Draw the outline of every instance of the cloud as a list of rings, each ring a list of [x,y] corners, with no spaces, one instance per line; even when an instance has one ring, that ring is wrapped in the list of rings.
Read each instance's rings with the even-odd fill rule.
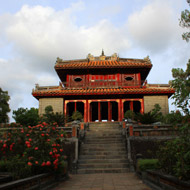
[[[149,4],[144,7],[139,11],[132,14],[129,18],[127,23],[129,32],[136,44],[136,45],[140,45],[143,48],[148,50],[152,52],[152,53],[159,52],[166,50],[170,45],[175,36],[176,30],[180,29],[179,28],[178,24],[176,24],[176,20],[174,20],[174,15],[172,7],[168,2],[160,1],[153,1],[153,2]]]
[[[2,27],[1,33],[4,39],[0,40],[2,44],[4,43],[5,48],[11,46],[10,48],[11,54],[9,58],[0,60],[0,65],[3,70],[2,74],[0,75],[1,87],[9,91],[11,98],[10,102],[12,109],[23,105],[29,107],[31,106],[34,98],[31,95],[32,89],[35,83],[39,83],[41,85],[57,85],[59,80],[54,70],[54,65],[57,57],[60,57],[64,59],[72,59],[85,58],[89,52],[98,56],[103,48],[108,56],[109,55],[117,51],[129,48],[129,43],[123,29],[115,27],[112,23],[107,20],[101,20],[90,27],[78,26],[76,20],[75,13],[84,9],[84,5],[81,1],[70,5],[70,7],[61,11],[57,11],[50,7],[24,5],[16,14],[1,15],[0,20],[0,24]],[[2,21],[6,18],[6,24]]]

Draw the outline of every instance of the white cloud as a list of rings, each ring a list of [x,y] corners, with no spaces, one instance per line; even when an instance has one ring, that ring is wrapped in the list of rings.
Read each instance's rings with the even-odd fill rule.
[[[174,10],[171,5],[163,0],[158,1],[149,0],[150,4],[146,5],[138,12],[133,13],[126,22],[127,26],[125,25],[118,27],[118,23],[112,23],[108,16],[104,16],[108,19],[102,19],[95,22],[89,26],[79,25],[80,22],[77,19],[78,11],[86,14],[91,12],[82,1],[73,4],[67,9],[57,11],[50,7],[24,5],[17,13],[13,14],[0,15],[0,46],[2,49],[0,53],[0,66],[1,70],[0,79],[0,85],[4,90],[8,90],[11,97],[10,105],[12,110],[22,106],[25,107],[37,106],[37,101],[32,97],[31,92],[37,82],[40,85],[57,85],[59,80],[54,70],[54,65],[57,57],[65,59],[74,59],[85,58],[89,52],[95,55],[100,55],[103,47],[107,56],[113,53],[120,53],[124,57],[128,57],[131,53],[135,59],[145,57],[148,53],[153,61],[154,67],[159,69],[160,62],[169,63],[167,67],[162,66],[161,69],[167,68],[169,73],[172,63],[179,64],[187,60],[189,44],[184,49],[177,18],[174,24]],[[162,80],[159,78],[157,69],[153,69],[150,76],[150,80],[159,81],[164,81],[168,82],[167,78],[164,79],[164,73],[162,73]],[[114,11],[113,15],[118,13],[120,9],[120,4]],[[128,33],[133,37],[130,40]],[[4,54],[8,49],[9,54]],[[102,12],[99,8],[97,11]]]
[[[147,5],[141,9],[141,11],[133,13],[129,18],[128,23],[128,28],[131,35],[136,43],[136,45],[140,45],[141,47],[146,49],[152,52],[156,52],[165,51],[170,45],[175,36],[176,30],[180,29],[179,28],[178,24],[176,24],[176,19],[174,22],[174,15],[173,10],[171,6],[168,2],[160,1],[153,1],[153,2]]]
[[[114,27],[114,25],[107,20],[103,20],[90,27],[77,26],[75,18],[75,12],[84,9],[84,4],[80,2],[70,5],[72,6],[62,11],[56,11],[50,7],[34,6],[32,7],[25,5],[15,14],[9,16],[5,15],[0,17],[0,23],[3,23],[3,20],[6,16],[7,24],[1,24],[3,33],[6,38],[6,42],[4,45],[13,45],[12,54],[9,59],[0,61],[1,68],[5,68],[0,76],[1,86],[8,91],[11,96],[11,100],[10,103],[13,110],[23,105],[29,107],[31,106],[32,98],[31,93],[35,83],[39,83],[41,85],[58,85],[58,78],[54,70],[54,65],[57,57],[68,59],[82,58],[86,57],[88,53],[93,53],[98,56],[101,52],[102,47],[108,55],[123,49],[129,48],[129,43],[122,29]]]

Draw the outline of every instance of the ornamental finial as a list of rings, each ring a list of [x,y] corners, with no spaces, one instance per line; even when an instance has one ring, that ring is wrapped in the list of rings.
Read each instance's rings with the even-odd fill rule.
[[[104,50],[102,48],[102,56],[104,56]]]

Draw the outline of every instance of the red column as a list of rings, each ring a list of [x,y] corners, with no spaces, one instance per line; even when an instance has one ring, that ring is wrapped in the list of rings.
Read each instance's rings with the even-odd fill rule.
[[[76,103],[78,102],[75,102],[75,113],[77,110],[77,106]]]
[[[133,101],[130,101],[130,110],[133,111]]]
[[[101,105],[99,101],[98,104],[98,120],[101,121]]]
[[[118,120],[121,121],[122,121],[122,114],[123,110],[122,101],[120,98],[118,105]]]
[[[86,114],[86,102],[84,103],[83,101],[84,105],[84,122],[87,122],[86,117],[87,119]]]
[[[64,100],[64,114],[66,119],[67,113],[67,105]]]
[[[142,98],[141,105],[141,112],[143,115],[144,111],[144,100]]]
[[[90,121],[92,121],[92,106],[93,105],[89,104],[90,108],[89,117]],[[92,103],[92,102],[91,101],[91,103]]]
[[[108,101],[108,121],[111,121],[111,115],[110,110],[111,112],[110,107],[110,101]]]
[[[124,104],[122,100],[121,101],[121,112],[122,110],[121,117],[121,122],[124,117]]]
[[[110,101],[110,118],[112,121],[112,103]]]
[[[88,119],[87,114],[88,110],[87,105],[88,107],[87,103],[87,99],[84,104],[84,122],[88,122]]]

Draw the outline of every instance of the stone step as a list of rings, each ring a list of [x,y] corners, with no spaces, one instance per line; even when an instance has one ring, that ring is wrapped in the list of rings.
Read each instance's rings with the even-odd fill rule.
[[[126,152],[127,151],[90,151],[92,152],[88,151],[82,151],[81,154],[84,155],[106,155],[110,156],[119,155],[127,155]]]
[[[129,166],[129,164],[127,163],[88,163],[86,164],[79,164],[78,167],[80,169],[87,169],[91,168],[89,169],[96,168],[103,168],[101,169],[105,168],[103,169],[108,168],[128,168]]]
[[[121,123],[119,122],[91,122],[90,121],[89,126],[99,126],[112,125],[118,125]]]
[[[127,159],[127,154],[123,154],[125,155],[81,155],[79,156],[79,160],[83,160],[83,159],[85,160],[90,159],[88,160],[93,159],[104,159],[102,160],[107,159]]]
[[[79,159],[78,163],[81,164],[86,164],[90,163],[88,164],[95,163],[128,163],[128,160],[126,159],[80,159],[82,160]]]
[[[109,140],[100,140],[96,139],[98,140],[85,140],[85,143],[88,144],[112,144],[116,143],[114,144],[121,143],[124,141],[121,139],[117,139],[113,140],[115,139]]]
[[[81,148],[81,152],[79,153],[88,152],[86,151],[90,152],[105,151],[126,151],[126,148],[124,147],[118,147],[120,146],[116,147],[108,147],[104,146],[106,147],[98,147],[94,148],[90,147],[83,147]]]
[[[122,135],[122,133],[119,129],[119,131],[111,131],[113,132],[107,131],[86,131],[86,136],[99,136],[99,137],[103,136],[107,137],[112,136],[116,136],[114,135],[118,136]]]
[[[102,136],[94,135],[90,136],[88,135],[84,138],[89,140],[90,139],[97,139],[95,140],[99,139],[97,140],[102,139],[104,140],[105,139],[113,139],[111,138],[116,139],[123,139],[122,135],[118,135],[106,136]]]
[[[125,146],[125,142],[118,142],[116,143],[114,142],[109,144],[105,143],[101,143],[97,144],[98,143],[94,144],[88,144],[86,143],[82,144],[82,147],[93,147],[91,148],[98,147],[118,147]]]
[[[92,141],[98,141],[96,140],[101,141],[99,140],[104,141],[109,141],[107,140],[112,141],[113,140],[114,141],[118,140],[122,141],[123,140],[122,137],[98,137],[100,138],[90,137],[92,138],[87,137],[85,140],[85,142]]]
[[[129,168],[105,168],[107,169],[101,168],[98,168],[94,169],[78,169],[77,173],[80,174],[85,174],[100,173],[125,173],[129,172]]]

